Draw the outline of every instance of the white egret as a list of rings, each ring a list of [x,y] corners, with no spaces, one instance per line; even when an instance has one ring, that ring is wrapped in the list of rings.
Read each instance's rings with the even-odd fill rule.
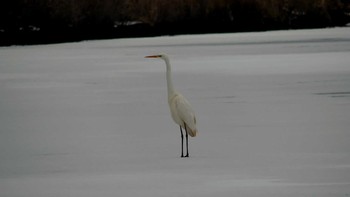
[[[179,93],[175,91],[173,85],[171,75],[171,66],[167,55],[162,54],[160,55],[154,55],[144,57],[146,58],[159,58],[164,60],[166,64],[166,76],[167,84],[168,98],[168,102],[170,109],[171,115],[174,122],[180,126],[181,136],[181,157],[188,157],[189,157],[188,142],[188,135],[195,137],[197,133],[195,113],[187,100]],[[186,155],[184,156],[183,151],[183,145],[184,137],[182,128],[185,130],[186,142]]]

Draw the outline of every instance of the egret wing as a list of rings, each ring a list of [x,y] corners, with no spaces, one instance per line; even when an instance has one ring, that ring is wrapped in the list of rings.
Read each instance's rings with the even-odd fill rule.
[[[196,134],[196,130],[197,132],[196,125],[196,120],[194,111],[188,101],[181,95],[179,95],[176,99],[176,107],[178,115],[182,121],[186,124],[189,133],[193,138]]]

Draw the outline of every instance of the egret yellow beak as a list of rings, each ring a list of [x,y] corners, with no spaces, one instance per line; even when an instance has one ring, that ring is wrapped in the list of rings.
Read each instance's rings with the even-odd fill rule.
[[[145,58],[160,58],[162,56],[158,55],[153,55],[149,56],[145,56]]]

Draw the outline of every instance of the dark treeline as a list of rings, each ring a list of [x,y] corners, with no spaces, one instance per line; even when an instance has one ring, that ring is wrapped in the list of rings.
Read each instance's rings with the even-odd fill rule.
[[[130,37],[200,33],[258,31],[277,29],[315,28],[319,27],[342,26],[350,22],[350,0],[5,0],[0,2],[0,45],[48,43],[74,41],[90,39]]]

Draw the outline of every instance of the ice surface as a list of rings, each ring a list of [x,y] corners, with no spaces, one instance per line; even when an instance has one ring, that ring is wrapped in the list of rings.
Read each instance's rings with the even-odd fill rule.
[[[350,196],[350,28],[327,29],[230,34],[188,35],[182,36],[109,40],[50,45],[4,47],[0,49],[0,197],[25,197],[70,196],[74,197],[117,196],[241,196],[278,197],[313,196],[323,197]],[[173,76],[175,87],[188,98],[197,114],[199,133],[198,137],[190,139],[190,158],[180,159],[180,130],[171,120],[167,104],[164,61],[143,59],[143,56],[161,53],[169,54],[173,67]]]

